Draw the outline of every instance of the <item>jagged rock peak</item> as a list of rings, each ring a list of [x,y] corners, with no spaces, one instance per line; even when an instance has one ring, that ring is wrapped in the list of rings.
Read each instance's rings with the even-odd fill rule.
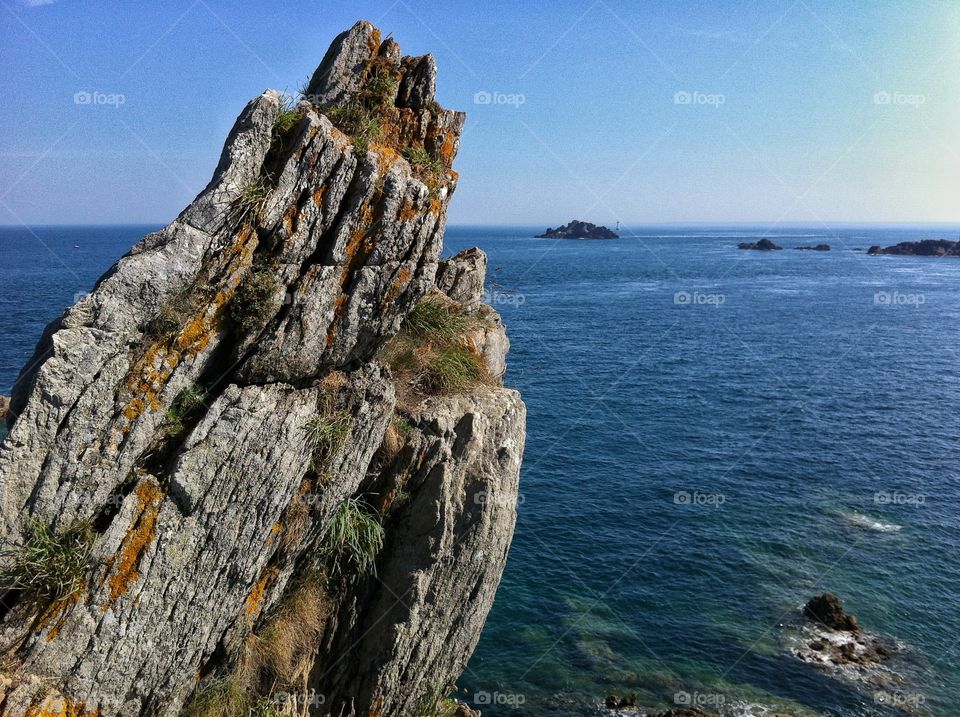
[[[436,64],[432,54],[416,57],[402,57],[398,43],[392,38],[381,41],[381,32],[368,21],[359,21],[349,30],[342,33],[336,38],[309,82],[306,92],[307,97],[321,108],[348,103],[357,96],[363,84],[374,73],[390,74],[397,81],[389,100],[397,106],[415,109],[429,109],[434,102],[436,89]]]

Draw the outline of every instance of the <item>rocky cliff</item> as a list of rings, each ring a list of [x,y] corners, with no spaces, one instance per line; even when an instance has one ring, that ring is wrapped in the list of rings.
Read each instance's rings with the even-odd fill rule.
[[[497,587],[512,538],[526,413],[518,394],[501,386],[508,343],[500,317],[481,302],[486,259],[477,249],[440,261],[446,211],[458,177],[452,166],[465,117],[435,102],[436,67],[432,56],[403,57],[397,44],[363,21],[335,39],[297,104],[270,90],[248,103],[233,126],[210,184],[169,226],[146,237],[102,277],[93,290],[47,329],[15,386],[0,454],[2,590],[0,713],[13,716],[416,715],[435,713],[474,648]]]

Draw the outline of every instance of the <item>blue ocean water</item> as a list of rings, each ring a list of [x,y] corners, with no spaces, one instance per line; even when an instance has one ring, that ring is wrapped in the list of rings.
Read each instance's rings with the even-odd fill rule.
[[[530,414],[516,537],[502,585],[478,648],[459,684],[459,697],[495,717],[514,714],[593,714],[607,694],[636,694],[641,704],[665,709],[685,699],[729,715],[760,715],[774,709],[793,715],[956,715],[960,709],[960,441],[956,418],[960,402],[960,260],[866,256],[868,246],[922,238],[958,238],[957,228],[649,228],[612,242],[535,240],[533,228],[450,228],[446,253],[477,244],[490,254],[489,298],[508,324],[512,345],[507,383],[522,390]],[[45,324],[83,291],[148,227],[0,229],[0,393],[7,393]],[[865,628],[897,646],[886,691],[812,668],[789,655],[807,597],[834,591]],[[740,252],[735,244],[765,236],[786,247],[782,252]],[[793,251],[793,246],[831,243],[828,253]],[[894,708],[886,698],[898,689],[903,700]]]

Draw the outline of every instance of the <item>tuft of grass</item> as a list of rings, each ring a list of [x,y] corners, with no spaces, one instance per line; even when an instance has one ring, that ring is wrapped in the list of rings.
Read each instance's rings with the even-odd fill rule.
[[[150,339],[156,341],[173,338],[180,333],[193,312],[193,306],[191,302],[189,290],[185,289],[173,294],[161,307],[157,314],[142,327],[145,336]]]
[[[355,150],[359,152],[366,152],[371,144],[377,140],[381,133],[381,121],[378,115],[358,101],[353,101],[347,104],[332,107],[327,110],[327,115],[336,126],[351,137]]]
[[[409,421],[403,416],[399,414],[395,414],[392,419],[393,424],[399,435],[404,436],[408,435],[413,429],[413,428]]]
[[[230,304],[229,313],[231,320],[240,333],[245,334],[261,328],[266,322],[273,307],[273,300],[279,289],[279,284],[274,274],[267,269],[252,269],[244,278],[238,287]]]
[[[457,344],[449,344],[440,347],[429,356],[421,381],[421,387],[429,393],[462,391],[482,381],[486,375],[486,370],[481,357],[467,347]]]
[[[441,160],[437,157],[431,155],[424,146],[418,144],[407,147],[403,154],[415,168],[428,171],[435,174],[441,172],[443,168]]]
[[[438,294],[431,294],[422,299],[412,310],[405,320],[404,330],[415,336],[431,339],[454,339],[465,333],[470,327],[470,317],[463,311],[459,305]]]
[[[466,390],[493,381],[469,336],[470,332],[481,329],[484,319],[480,312],[468,313],[461,306],[444,295],[435,293],[425,297],[411,310],[399,332],[384,347],[380,357],[390,366],[395,381],[398,405],[402,410],[412,409],[426,396]]]
[[[375,572],[376,559],[384,544],[384,529],[368,504],[355,497],[347,499],[338,507],[323,533],[318,553],[318,557],[325,563],[328,576],[335,578],[358,577]]]
[[[201,387],[195,384],[184,389],[175,399],[166,413],[166,431],[168,435],[175,437],[181,435],[185,429],[184,422],[194,415],[202,408],[206,406],[206,391]]]
[[[12,558],[10,567],[0,574],[0,590],[21,590],[32,599],[39,603],[50,604],[71,598],[83,589],[84,577],[90,567],[92,543],[95,536],[89,523],[78,523],[63,532],[57,532],[40,520],[31,520],[28,526],[28,533],[23,545],[8,552],[6,557]]]
[[[318,640],[333,607],[330,597],[324,588],[321,576],[315,572],[308,572],[286,595],[261,629],[248,635],[231,671],[204,683],[182,713],[183,717],[279,717],[290,712],[280,708],[279,692],[294,692],[307,679]]]
[[[275,120],[274,127],[277,133],[281,135],[286,135],[291,131],[304,116],[304,112],[300,109],[283,107],[280,111]]]
[[[311,417],[305,426],[313,451],[313,468],[319,472],[324,462],[341,448],[349,435],[352,422],[352,417],[345,409]]]

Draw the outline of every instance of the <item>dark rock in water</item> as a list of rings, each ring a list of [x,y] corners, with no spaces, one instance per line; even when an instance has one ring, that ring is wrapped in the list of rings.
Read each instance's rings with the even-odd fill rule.
[[[683,708],[671,709],[664,712],[654,713],[649,713],[648,717],[718,717],[715,713],[705,711],[697,707],[690,707],[688,708]]]
[[[10,400],[9,398],[4,396],[0,396],[0,421],[5,420],[8,413],[9,412]]]
[[[929,239],[915,242],[902,242],[886,248],[877,245],[871,246],[867,252],[871,255],[925,256],[932,257],[960,257],[960,241]]]
[[[591,223],[578,220],[574,220],[566,225],[556,229],[548,228],[544,234],[539,235],[535,238],[576,239],[614,239],[619,238],[618,234],[604,226],[599,226]]]
[[[791,651],[804,662],[823,668],[835,670],[841,668],[846,668],[843,674],[856,679],[870,682],[876,679],[875,666],[887,660],[892,654],[892,650],[877,637],[861,630],[854,616],[844,612],[837,597],[829,593],[812,598],[804,608],[804,615],[813,622],[803,629],[803,642]]]
[[[838,597],[830,593],[812,597],[804,607],[804,615],[809,618],[815,620],[832,629],[846,631],[855,632],[859,629],[855,616],[844,613]]]
[[[471,708],[463,703],[457,703],[455,711],[453,713],[453,717],[481,717],[482,713],[479,711]]]
[[[606,707],[611,709],[624,708],[632,708],[637,706],[636,696],[633,695],[621,697],[616,695],[611,695],[606,698],[605,703]]]
[[[749,250],[756,250],[767,251],[780,250],[783,248],[777,245],[769,239],[765,238],[753,243],[745,242],[738,244],[738,249]]]
[[[799,246],[794,248],[798,250],[819,251],[830,251],[830,245],[821,243],[813,246]]]

